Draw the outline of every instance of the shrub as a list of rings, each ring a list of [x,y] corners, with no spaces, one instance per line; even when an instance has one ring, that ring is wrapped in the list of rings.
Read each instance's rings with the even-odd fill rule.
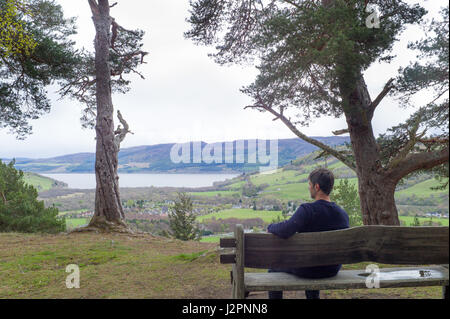
[[[169,219],[169,224],[175,238],[185,241],[199,239],[199,231],[196,226],[195,223],[196,216],[193,212],[193,204],[191,198],[185,193],[178,193],[178,197],[170,208]]]
[[[349,183],[348,179],[344,179],[340,181],[339,185],[336,185],[331,195],[331,200],[334,201],[346,211],[349,217],[349,222],[351,227],[363,225],[362,218],[362,214],[361,212],[359,195],[355,185]]]
[[[44,202],[37,200],[38,195],[37,191],[33,186],[25,184],[22,171],[17,171],[14,167],[15,162],[13,161],[7,165],[0,160],[0,232],[16,232],[33,233],[37,232],[48,233],[56,233],[65,231],[66,227],[65,219],[57,217],[58,213],[58,209],[54,207],[45,208]]]

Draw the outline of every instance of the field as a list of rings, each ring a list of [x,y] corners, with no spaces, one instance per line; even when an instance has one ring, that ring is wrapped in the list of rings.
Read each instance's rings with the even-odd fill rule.
[[[399,216],[399,219],[407,224],[404,225],[406,226],[411,226],[414,222],[414,217],[412,216]],[[442,226],[449,226],[449,219],[445,218],[433,218],[432,221],[435,222],[440,222]],[[420,217],[418,217],[420,223],[426,222],[430,221],[430,218]]]
[[[213,213],[197,217],[197,222],[202,222],[213,217],[217,219],[237,218],[241,219],[260,218],[265,222],[270,223],[271,221],[279,216],[281,217],[281,211],[266,211],[247,209],[241,209],[238,208],[234,209],[228,209]]]
[[[52,187],[54,181],[53,180],[43,176],[37,174],[25,172],[24,175],[24,179],[25,183],[34,187],[39,191],[43,191],[50,190]]]
[[[326,165],[324,161],[314,161],[308,158],[312,156],[308,156],[297,160],[307,163],[300,166],[280,168],[271,172],[254,174],[248,176],[248,180],[255,186],[267,185],[258,195],[257,198],[274,198],[283,201],[291,201],[295,200],[306,201],[310,201],[307,180],[309,172],[318,167]],[[441,184],[430,176],[429,180],[420,181],[407,188],[396,191],[395,197],[399,205],[415,205],[415,211],[425,205],[430,206],[434,204],[435,207],[428,209],[428,212],[443,209],[448,209],[448,187],[444,190],[434,190],[430,188]],[[326,167],[332,170],[337,177],[335,180],[335,185],[339,184],[340,180],[344,178],[350,180],[357,188],[358,182],[354,172],[347,168],[340,162],[336,160],[329,161]],[[226,187],[230,190],[222,192],[222,196],[233,195],[237,192],[242,192],[242,188],[246,183],[246,181],[238,179],[243,177],[238,177],[235,181]],[[209,194],[204,192],[204,196],[213,196],[217,195],[214,191]],[[415,203],[410,203],[410,198],[414,198]],[[425,213],[423,208],[420,213]]]
[[[262,193],[263,196],[270,195],[274,197],[278,198],[282,200],[295,200],[310,201],[310,195],[307,182],[300,183],[295,183],[272,185],[265,189]],[[357,187],[357,178],[349,178],[348,180]],[[335,179],[335,185],[339,185],[340,179]]]
[[[396,195],[403,195],[410,196],[415,195],[419,197],[426,197],[439,194],[446,193],[448,194],[449,189],[448,187],[444,190],[432,190],[431,187],[435,187],[439,185],[438,181],[434,179],[430,179],[425,181],[424,181],[414,185],[408,188],[396,192]]]
[[[56,298],[113,299],[117,298],[202,299],[229,299],[231,290],[230,279],[231,266],[220,264],[216,244],[191,241],[186,242],[147,235],[73,234],[63,235],[38,235],[7,233],[0,233],[0,298],[37,298],[41,299]],[[414,288],[342,290],[326,290],[321,293],[322,299],[356,299],[369,298],[378,299],[391,298],[436,299],[441,298],[441,287],[418,287]],[[80,289],[66,289],[65,282],[68,274],[65,270],[68,264],[77,264],[80,269]],[[304,291],[285,293],[287,299],[305,299]],[[344,265],[343,269],[365,269],[367,263]],[[249,299],[267,299],[267,292],[249,294]],[[246,271],[267,271],[263,270],[247,269]]]
[[[284,170],[280,169],[275,172],[270,174],[269,173],[265,174],[260,174],[254,175],[250,178],[252,183],[258,186],[262,184],[277,185],[282,184],[300,182],[298,181],[304,180],[308,178],[308,174],[300,174],[296,171],[292,170],[282,171]]]
[[[192,196],[201,196],[210,197],[223,196],[227,197],[228,196],[232,196],[235,194],[239,195],[240,193],[236,191],[208,191],[204,192],[189,192],[188,194]]]

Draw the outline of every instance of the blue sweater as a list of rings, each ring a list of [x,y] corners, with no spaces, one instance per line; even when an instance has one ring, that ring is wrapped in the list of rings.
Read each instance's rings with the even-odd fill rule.
[[[312,203],[306,203],[301,205],[290,219],[276,224],[270,224],[267,231],[281,238],[288,238],[298,232],[317,232],[335,230],[349,228],[349,218],[346,212],[334,202],[330,202],[323,200],[319,200]],[[290,273],[307,278],[322,278],[336,276],[342,265],[330,265],[328,266],[305,267],[301,268],[272,270],[273,271],[281,271]]]

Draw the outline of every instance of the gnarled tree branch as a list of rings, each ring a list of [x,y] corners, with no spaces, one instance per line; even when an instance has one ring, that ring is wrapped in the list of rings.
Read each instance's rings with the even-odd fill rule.
[[[88,0],[91,10],[94,15],[98,15],[100,13],[98,4],[96,0]]]
[[[420,124],[420,118],[418,117],[415,121],[414,125],[413,126],[409,132],[409,139],[402,149],[400,149],[396,157],[391,160],[386,169],[389,170],[401,164],[402,160],[411,152],[419,139],[421,139],[425,136],[426,132],[426,130],[419,134],[417,134]]]
[[[342,162],[347,166],[354,171],[356,170],[356,165],[348,158],[338,151],[319,141],[315,139],[309,137],[298,130],[295,125],[280,112],[275,111],[273,108],[265,104],[258,97],[258,103],[255,105],[246,106],[244,109],[251,108],[262,109],[267,111],[271,113],[277,117],[274,120],[280,119],[296,136],[309,143],[318,147],[327,153],[333,156]]]
[[[341,129],[343,130],[338,130],[331,132],[335,135],[340,135],[344,134],[349,133],[349,130],[347,129]]]
[[[390,169],[386,172],[386,176],[397,182],[404,177],[413,172],[419,170],[426,169],[430,169],[438,165],[443,164],[449,161],[449,148],[447,148],[437,151],[430,152],[412,153],[403,158],[396,166]]]
[[[128,133],[133,134],[129,129],[129,125],[128,124],[123,118],[123,117],[118,109],[117,114],[118,118],[120,122],[123,126],[123,128],[119,125],[115,132],[114,131],[115,136],[114,140],[118,150],[120,150],[120,145],[121,143],[125,138]]]
[[[376,108],[379,104],[384,98],[394,87],[392,84],[394,80],[392,77],[385,85],[383,89],[372,103],[370,107],[372,112],[374,112]]]

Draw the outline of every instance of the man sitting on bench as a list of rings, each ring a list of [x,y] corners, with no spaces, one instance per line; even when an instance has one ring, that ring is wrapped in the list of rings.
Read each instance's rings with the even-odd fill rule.
[[[298,232],[315,232],[328,231],[349,228],[349,218],[345,210],[340,207],[335,203],[330,201],[329,195],[333,189],[334,181],[334,177],[332,172],[323,168],[319,168],[310,173],[309,178],[309,189],[311,197],[316,201],[312,203],[305,203],[300,206],[289,220],[279,223],[269,225],[267,231],[281,238],[288,238]],[[336,276],[342,265],[328,265],[326,266],[307,267],[291,269],[269,269],[269,272],[284,272],[296,275],[305,278],[324,278]],[[316,290],[305,291],[307,299],[320,299],[320,291]],[[269,299],[282,299],[283,291],[269,291]]]

